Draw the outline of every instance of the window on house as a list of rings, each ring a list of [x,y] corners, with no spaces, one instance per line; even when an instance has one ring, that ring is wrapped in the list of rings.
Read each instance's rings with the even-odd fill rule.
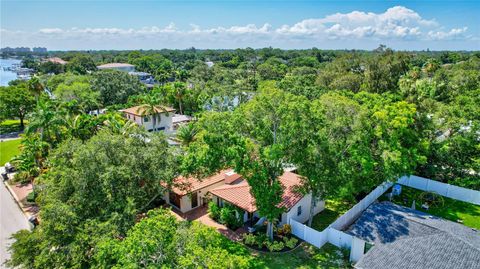
[[[149,121],[149,117],[144,117],[144,122],[148,122]]]
[[[298,207],[297,208],[297,216],[300,216],[302,213],[302,207],[300,206]]]

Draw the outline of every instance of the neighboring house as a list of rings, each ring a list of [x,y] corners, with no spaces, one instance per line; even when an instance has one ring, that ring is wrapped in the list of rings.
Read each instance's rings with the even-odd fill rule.
[[[206,61],[205,63],[208,67],[209,68],[213,67],[214,65],[215,64],[211,61]]]
[[[232,170],[223,170],[209,177],[207,177],[202,180],[199,180],[193,177],[186,178],[182,176],[175,179],[175,185],[170,192],[165,193],[164,198],[165,201],[183,213],[187,212],[208,203],[207,193],[214,188],[224,185],[226,174]]]
[[[44,60],[46,61],[58,64],[65,65],[68,63],[68,62],[58,57],[50,57],[52,58],[48,58]]]
[[[192,121],[193,119],[193,117],[187,115],[175,114],[174,114],[172,118],[172,122],[173,130],[176,131],[179,127],[188,123]]]
[[[206,203],[211,200],[221,207],[226,203],[228,203],[237,207],[244,212],[243,217],[244,222],[253,221],[258,218],[263,217],[258,214],[254,199],[250,192],[250,187],[246,181],[238,174],[231,169],[227,169],[201,180],[191,177],[187,179],[180,177],[175,181],[177,185],[173,190],[165,194],[164,199],[166,202],[178,209],[183,213],[187,212]],[[279,179],[284,188],[283,198],[279,206],[285,207],[286,211],[279,217],[279,224],[285,224],[291,218],[301,222],[306,222],[309,216],[311,201],[311,194],[303,195],[298,189],[301,183],[300,176],[294,173],[286,171]],[[315,206],[314,211],[315,215],[324,209],[324,201],[318,201]]]
[[[169,107],[159,106],[156,109],[157,114],[151,115],[145,115],[145,108],[142,106],[136,106],[121,110],[126,118],[135,122],[140,126],[144,127],[148,132],[157,131],[161,131],[172,132],[172,118],[174,114],[175,109]],[[155,131],[153,128],[153,116],[156,120]]]
[[[107,63],[109,64],[104,64],[96,67],[100,70],[110,69],[127,72],[135,72],[135,66],[130,64],[124,63]]]
[[[480,268],[480,233],[472,228],[418,211],[388,202],[371,204],[362,214],[353,225],[348,228],[346,232],[375,245],[355,264],[355,268],[364,269],[368,268],[375,269],[387,268],[392,269],[415,268],[422,269],[445,269],[449,268],[476,269]]]
[[[148,89],[149,88],[153,88],[153,87],[156,82],[154,78],[150,73],[142,72],[138,72],[132,71],[134,72],[129,72],[129,75],[137,77],[140,81],[142,83],[146,85]]]

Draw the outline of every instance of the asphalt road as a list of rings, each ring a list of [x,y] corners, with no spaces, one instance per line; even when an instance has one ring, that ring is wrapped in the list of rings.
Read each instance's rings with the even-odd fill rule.
[[[4,268],[3,264],[10,256],[7,250],[8,246],[11,244],[10,235],[15,232],[22,229],[29,229],[30,227],[27,219],[3,183],[0,183],[0,268]],[[0,173],[4,171],[4,167],[0,167]]]

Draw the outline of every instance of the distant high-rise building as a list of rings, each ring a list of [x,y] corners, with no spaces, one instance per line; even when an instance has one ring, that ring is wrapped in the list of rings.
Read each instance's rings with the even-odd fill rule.
[[[15,47],[15,52],[31,52],[31,49],[28,47],[17,47],[16,49]]]
[[[34,47],[32,50],[33,52],[38,53],[45,53],[47,52],[47,48],[43,47]]]
[[[28,47],[19,47],[15,48],[5,47],[6,48],[1,48],[0,51],[3,52],[31,52],[31,49]]]

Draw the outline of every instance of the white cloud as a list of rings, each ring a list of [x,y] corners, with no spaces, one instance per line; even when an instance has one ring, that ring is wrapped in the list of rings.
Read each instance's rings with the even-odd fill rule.
[[[318,18],[306,19],[293,24],[274,27],[268,23],[258,26],[254,24],[223,26],[204,28],[195,24],[190,24],[190,29],[179,29],[173,22],[163,27],[155,26],[136,28],[72,28],[68,29],[54,28],[44,28],[34,32],[15,32],[2,29],[2,39],[19,43],[28,40],[41,40],[45,44],[54,44],[61,41],[74,44],[81,43],[96,42],[106,48],[111,44],[118,46],[123,44],[142,47],[142,44],[153,45],[164,47],[187,47],[192,46],[215,47],[265,46],[288,47],[309,47],[328,42],[335,42],[346,47],[361,43],[367,44],[391,43],[399,42],[424,41],[419,43],[439,41],[445,42],[456,41],[467,41],[476,38],[468,34],[467,27],[447,29],[435,20],[424,18],[414,10],[401,6],[394,6],[381,13],[354,11],[347,13],[337,13]]]
[[[454,28],[449,31],[445,32],[446,31],[430,31],[428,32],[428,36],[434,40],[442,40],[451,39],[449,40],[456,39],[463,39],[472,37],[466,34],[468,28],[466,27],[462,27],[464,28]]]
[[[310,19],[304,20],[291,26],[285,25],[276,30],[282,34],[305,34],[326,35],[331,38],[369,38],[373,37],[382,38],[413,38],[421,35],[421,28],[435,27],[438,24],[433,20],[427,20],[422,18],[419,14],[412,10],[401,6],[396,6],[388,9],[383,13],[378,13],[355,11],[348,13],[337,13],[318,19]]]
[[[39,30],[40,33],[49,34],[59,34],[65,32],[62,29],[58,28],[44,28]]]

